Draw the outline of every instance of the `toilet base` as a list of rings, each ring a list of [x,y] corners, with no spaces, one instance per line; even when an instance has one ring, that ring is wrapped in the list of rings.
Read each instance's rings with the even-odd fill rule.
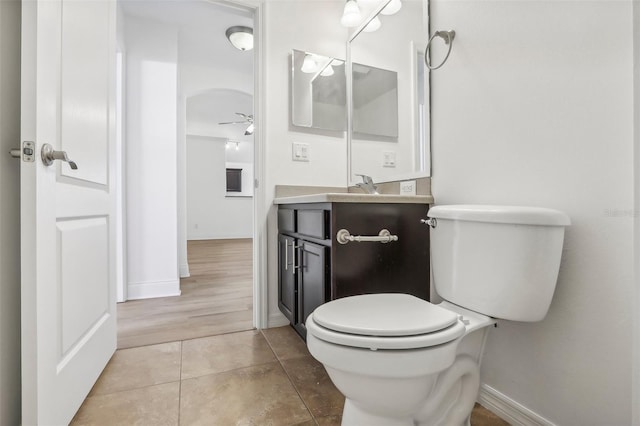
[[[359,408],[354,402],[347,398],[346,397],[342,418],[342,425],[356,425],[379,426],[414,426],[414,422],[411,417],[399,418],[392,418],[380,416],[365,411]]]

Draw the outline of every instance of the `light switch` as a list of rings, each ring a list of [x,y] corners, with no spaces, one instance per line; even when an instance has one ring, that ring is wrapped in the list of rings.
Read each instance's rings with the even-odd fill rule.
[[[389,167],[391,168],[396,167],[396,153],[392,151],[385,151],[387,152],[383,152],[383,167]]]
[[[292,157],[293,161],[297,161],[308,162],[309,160],[309,145],[305,143],[298,143],[294,142],[292,146],[293,148],[292,153]]]

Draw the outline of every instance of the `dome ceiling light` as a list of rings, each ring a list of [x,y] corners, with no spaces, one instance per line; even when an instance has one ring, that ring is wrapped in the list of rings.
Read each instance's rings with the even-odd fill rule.
[[[234,26],[226,29],[226,36],[234,47],[242,51],[253,50],[253,29],[248,27],[242,26]]]

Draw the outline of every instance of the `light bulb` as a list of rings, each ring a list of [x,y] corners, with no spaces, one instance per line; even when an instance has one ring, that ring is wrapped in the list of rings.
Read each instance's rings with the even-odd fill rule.
[[[239,144],[240,143],[236,142],[236,145],[235,148],[237,152],[239,149]]]
[[[391,0],[382,10],[380,13],[384,15],[392,15],[396,13],[401,9],[402,5],[401,0]]]
[[[362,19],[361,12],[356,0],[347,0],[344,9],[343,15],[341,19],[341,24],[345,27],[354,27],[358,25]]]
[[[367,24],[363,30],[365,32],[373,32],[377,30],[381,27],[381,23],[380,19],[376,16]]]

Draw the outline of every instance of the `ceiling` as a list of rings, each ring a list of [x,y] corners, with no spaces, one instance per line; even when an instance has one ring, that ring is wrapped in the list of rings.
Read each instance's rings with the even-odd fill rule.
[[[242,26],[253,27],[253,11],[227,3],[203,0],[120,0],[123,13],[128,16],[164,23],[178,30],[179,38],[179,49],[178,58],[180,66],[184,68],[186,75],[189,67],[198,69],[202,72],[210,69],[212,74],[223,71],[228,74],[245,75],[252,81],[254,51],[241,51],[233,47],[226,37],[225,32],[231,26]],[[229,90],[226,94],[215,90],[195,97],[194,102],[187,101],[190,106],[189,110],[197,115],[199,124],[204,116],[208,116],[211,125],[226,121],[234,121],[237,117],[234,112],[252,113],[252,101],[247,102],[247,94],[237,93],[237,99],[234,99],[234,90]],[[242,136],[239,125],[220,126],[220,137],[229,137],[229,132],[233,129],[237,129],[238,137]],[[203,98],[210,96],[208,100]]]
[[[134,16],[168,24],[178,29],[180,36],[180,59],[181,63],[204,66],[209,65],[219,66],[222,62],[228,68],[252,69],[253,63],[253,53],[236,50],[226,38],[225,32],[228,27],[239,25],[253,27],[253,12],[247,9],[222,3],[203,0],[120,0],[125,15]]]

